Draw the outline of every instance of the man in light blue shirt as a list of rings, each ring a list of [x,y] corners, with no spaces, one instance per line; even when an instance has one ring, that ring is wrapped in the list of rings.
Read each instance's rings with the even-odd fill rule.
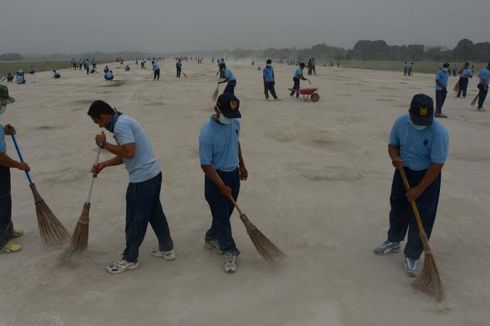
[[[181,77],[182,67],[182,62],[180,58],[178,58],[176,64],[176,74],[177,78],[180,78]]]
[[[5,135],[14,135],[16,131],[12,125],[8,124],[4,126],[0,123],[0,254],[9,253],[15,253],[21,251],[22,247],[11,240],[23,236],[23,231],[13,229],[12,219],[11,177],[10,169],[15,168],[22,171],[30,171],[28,164],[16,161],[7,154],[7,148],[5,140]],[[15,102],[14,98],[10,97],[7,86],[0,85],[0,116],[4,114],[7,110],[7,106]]]
[[[447,118],[447,115],[442,113],[442,108],[444,104],[447,94],[447,90],[449,75],[449,63],[444,63],[442,68],[439,69],[436,75],[435,81],[436,83],[436,108],[435,117],[442,118]]]
[[[436,216],[441,182],[441,171],[447,158],[449,138],[445,127],[433,118],[433,101],[428,95],[418,94],[413,97],[408,114],[403,115],[396,120],[391,131],[388,150],[392,165],[396,168],[392,183],[390,199],[391,207],[389,218],[390,224],[387,240],[374,250],[377,255],[400,252],[400,243],[408,233],[407,243],[404,250],[405,258],[404,263],[407,274],[411,277],[415,277],[417,272],[417,262],[423,250],[417,226],[410,203],[414,200],[418,207],[427,236],[430,237]],[[411,189],[407,192],[404,186],[400,171],[401,169],[405,170]]]
[[[275,89],[275,81],[274,70],[271,64],[272,63],[271,59],[266,60],[266,65],[263,71],[263,77],[264,87],[265,97],[267,101],[269,98],[269,92],[275,100],[278,100]]]
[[[247,180],[248,172],[245,166],[239,141],[240,127],[239,119],[241,115],[239,109],[239,101],[232,93],[223,93],[218,99],[215,108],[215,113],[202,128],[199,137],[199,152],[201,167],[205,175],[205,197],[210,207],[212,216],[212,224],[205,236],[205,247],[212,250],[225,255],[224,270],[229,273],[236,271],[236,262],[239,252],[233,239],[230,218],[234,209],[233,201],[237,200],[240,187],[240,180]]]
[[[469,81],[469,79],[472,75],[472,71],[468,62],[466,62],[463,67],[461,71],[460,78],[458,82],[458,91],[457,95],[458,99],[462,94],[463,98],[465,98],[467,94],[467,90]]]
[[[226,67],[225,63],[221,63],[220,66],[220,70],[222,71],[224,79],[218,82],[218,84],[227,83],[227,84],[223,92],[224,93],[229,93],[234,94],[234,92],[236,85],[236,79],[234,75],[231,70],[227,67]]]
[[[482,112],[486,111],[483,107],[483,105],[487,96],[488,92],[490,77],[490,63],[488,63],[487,67],[481,69],[479,76],[480,80],[480,81],[478,85],[479,92],[478,97],[478,110]]]
[[[160,66],[156,59],[154,58],[152,62],[152,66],[154,74],[154,80],[159,80],[160,76]]]
[[[104,78],[106,81],[111,81],[115,78],[114,77],[112,70],[108,70],[106,73],[105,71]]]
[[[293,80],[294,84],[292,90],[291,88],[290,96],[292,96],[295,94],[296,94],[296,98],[299,98],[300,80],[307,80],[303,75],[303,71],[305,67],[305,63],[301,62],[295,71],[293,78]]]
[[[92,103],[89,109],[88,114],[99,127],[103,127],[113,133],[116,144],[109,143],[104,134],[97,135],[95,141],[98,146],[115,155],[112,159],[95,164],[92,169],[94,176],[98,175],[104,168],[124,164],[129,174],[129,183],[126,194],[126,247],[120,261],[111,264],[105,269],[110,273],[114,274],[133,269],[138,267],[138,250],[144,239],[149,222],[158,238],[159,246],[151,250],[152,255],[169,260],[175,259],[175,254],[167,220],[160,201],[160,195],[162,179],[162,172],[155,158],[149,137],[137,121],[117,111],[104,101],[99,100]]]

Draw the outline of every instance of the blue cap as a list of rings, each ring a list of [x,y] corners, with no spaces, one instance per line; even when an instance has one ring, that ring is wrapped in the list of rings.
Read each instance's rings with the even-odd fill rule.
[[[411,120],[415,125],[428,126],[433,123],[434,116],[433,105],[433,101],[431,97],[424,94],[416,94],[413,98],[410,107],[409,111]]]
[[[232,93],[227,92],[220,95],[217,100],[217,104],[216,104],[218,108],[225,117],[232,119],[237,118],[241,118],[241,114],[239,110],[240,102],[238,98]]]

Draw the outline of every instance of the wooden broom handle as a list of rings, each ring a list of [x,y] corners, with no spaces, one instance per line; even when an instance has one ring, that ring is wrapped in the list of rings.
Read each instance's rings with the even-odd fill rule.
[[[91,182],[87,198],[86,203],[90,203],[93,189],[94,183],[96,178],[93,175],[91,181]],[[95,163],[96,165],[99,161],[100,156],[102,149],[102,148],[98,147],[97,150],[96,158]]]
[[[232,196],[230,196],[229,199],[232,203],[239,213],[240,215],[244,215],[240,208],[238,206],[236,202]]]
[[[425,242],[428,241],[428,238],[424,228],[422,222],[417,205],[415,201],[411,201],[410,203],[419,229],[419,233],[421,238],[425,238],[422,241],[425,247]],[[398,171],[400,172],[406,191],[408,192],[411,188],[410,184],[408,180],[405,172],[403,168],[399,168]],[[424,248],[424,250],[427,250],[428,248]]]

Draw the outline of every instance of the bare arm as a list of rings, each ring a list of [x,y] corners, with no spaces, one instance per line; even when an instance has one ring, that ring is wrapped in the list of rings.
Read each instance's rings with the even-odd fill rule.
[[[240,176],[240,180],[244,181],[247,180],[248,176],[248,171],[245,166],[244,160],[243,159],[242,150],[240,142],[238,143],[239,155],[239,166]]]
[[[30,170],[29,166],[25,163],[22,163],[15,160],[11,158],[5,153],[0,153],[0,165],[3,166],[11,168],[16,168],[20,170],[28,171]]]
[[[398,146],[392,145],[388,145],[388,152],[389,156],[392,161],[392,165],[396,168],[403,168],[403,162],[400,155],[400,147]]]
[[[113,154],[117,156],[119,156],[124,159],[131,159],[134,157],[136,149],[136,144],[134,143],[130,143],[122,145],[116,145],[109,143],[106,141],[106,137],[104,133],[100,134],[95,137],[95,141],[97,145],[102,147],[107,150]]]
[[[201,165],[201,167],[203,171],[207,178],[211,180],[217,187],[222,195],[227,198],[231,197],[232,193],[230,188],[224,184],[223,180],[221,178],[217,172],[212,166],[213,165]]]
[[[444,164],[438,164],[432,163],[421,181],[418,185],[412,185],[411,190],[406,193],[406,196],[409,201],[414,201],[429,187],[440,174]]]

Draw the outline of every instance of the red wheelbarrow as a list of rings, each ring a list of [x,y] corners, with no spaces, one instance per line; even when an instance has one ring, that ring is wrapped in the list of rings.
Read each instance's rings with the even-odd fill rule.
[[[302,95],[305,100],[309,99],[313,102],[317,102],[320,98],[320,96],[318,93],[318,88],[300,88],[299,90],[299,94]],[[296,91],[291,88],[290,87],[290,92],[294,92]]]

